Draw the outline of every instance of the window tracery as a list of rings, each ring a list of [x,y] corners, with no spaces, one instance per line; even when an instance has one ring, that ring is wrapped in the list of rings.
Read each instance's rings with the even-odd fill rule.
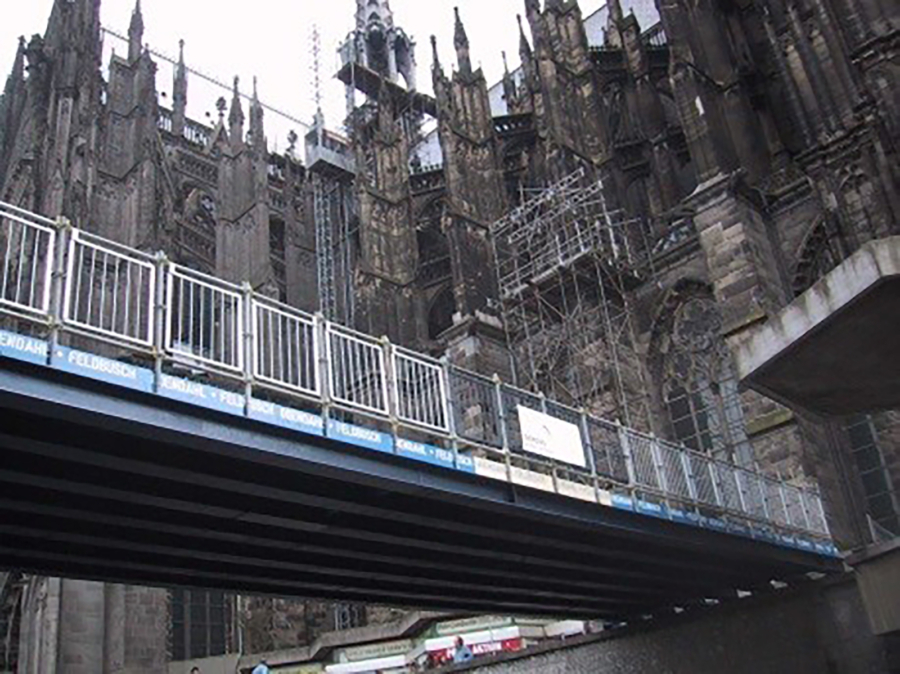
[[[675,314],[669,351],[665,363],[665,401],[675,439],[693,449],[723,459],[736,460],[743,463],[753,461],[743,423],[743,417],[734,368],[727,346],[721,337],[722,321],[721,316],[713,300],[708,298],[691,298],[681,304]]]
[[[824,220],[815,226],[807,238],[797,263],[792,284],[794,295],[798,296],[807,290],[817,281],[840,264],[849,254],[850,250],[845,238],[836,223],[830,220]]]

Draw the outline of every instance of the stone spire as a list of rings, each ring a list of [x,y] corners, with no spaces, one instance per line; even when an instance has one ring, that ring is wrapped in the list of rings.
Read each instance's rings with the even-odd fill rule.
[[[610,22],[614,22],[619,23],[624,19],[624,14],[619,0],[610,0],[608,4],[609,10],[609,18]]]
[[[514,98],[515,98],[516,92],[515,82],[509,70],[506,51],[502,51],[502,58],[504,70],[503,81],[504,97],[509,105]]]
[[[469,43],[467,35],[459,13],[459,7],[454,7],[455,17],[455,25],[454,44],[457,52],[458,66],[460,70],[463,74],[471,74],[472,71],[469,48]]]
[[[356,15],[357,29],[362,30],[372,23],[379,22],[386,28],[392,28],[394,24],[393,15],[388,0],[357,0],[357,11]]]
[[[242,147],[243,143],[243,127],[245,119],[240,100],[239,85],[239,77],[235,76],[234,80],[232,101],[229,116],[229,125],[230,137],[232,148],[236,151]]]
[[[253,148],[261,151],[265,151],[265,140],[263,119],[264,113],[262,106],[259,100],[257,88],[257,78],[253,78],[253,95],[250,110],[250,132],[251,144]]]
[[[128,59],[131,64],[139,59],[142,53],[144,26],[140,2],[140,0],[136,0],[135,6],[133,10],[128,32]]]
[[[179,60],[175,69],[173,87],[173,133],[177,136],[182,135],[186,121],[187,85],[187,72],[184,60],[184,40],[179,40]]]
[[[11,76],[20,80],[24,78],[25,70],[25,63],[26,41],[24,36],[20,36],[18,40],[18,46]]]
[[[519,52],[523,65],[532,58],[532,50],[524,29],[521,15],[517,13],[517,20],[519,29],[520,41]]]
[[[431,35],[430,39],[432,47],[433,57],[433,62],[432,69],[434,74],[442,74],[443,70],[440,62],[438,50],[436,37],[435,35]]]

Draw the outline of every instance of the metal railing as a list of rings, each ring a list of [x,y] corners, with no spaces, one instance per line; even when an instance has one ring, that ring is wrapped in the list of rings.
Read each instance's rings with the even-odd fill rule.
[[[393,437],[429,443],[455,466],[471,465],[481,474],[600,503],[630,503],[675,518],[675,513],[692,513],[695,518],[714,518],[718,527],[734,526],[783,537],[799,536],[826,543],[830,538],[819,494],[756,471],[730,464],[503,383],[391,344],[295,309],[254,292],[249,285],[238,286],[172,263],[162,253],[152,256],[0,202],[0,314],[28,320],[48,333],[54,345],[65,332],[94,337],[124,350],[126,360],[135,352],[154,358],[155,389],[160,391],[164,369],[242,384],[247,411],[267,392],[296,400],[300,409],[320,409],[324,426],[332,418],[355,423],[369,420],[378,428],[390,427]],[[530,452],[524,438],[519,409],[534,411],[576,430],[584,450],[583,466]],[[55,348],[46,356],[51,365]]]

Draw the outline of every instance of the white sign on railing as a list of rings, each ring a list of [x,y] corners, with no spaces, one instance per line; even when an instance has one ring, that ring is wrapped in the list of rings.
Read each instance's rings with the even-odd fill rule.
[[[520,423],[523,447],[525,451],[585,468],[586,464],[580,431],[577,425],[553,417],[520,405],[517,408]]]

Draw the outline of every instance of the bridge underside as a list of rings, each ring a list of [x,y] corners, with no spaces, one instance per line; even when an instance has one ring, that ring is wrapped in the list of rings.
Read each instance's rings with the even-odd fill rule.
[[[471,475],[440,470],[320,438],[300,438],[272,427],[25,364],[0,362],[0,566],[45,574],[144,584],[223,588],[236,591],[440,609],[625,619],[712,598],[733,596],[735,589],[762,590],[774,579],[790,581],[809,571],[829,572],[840,568],[834,559],[517,487]]]

